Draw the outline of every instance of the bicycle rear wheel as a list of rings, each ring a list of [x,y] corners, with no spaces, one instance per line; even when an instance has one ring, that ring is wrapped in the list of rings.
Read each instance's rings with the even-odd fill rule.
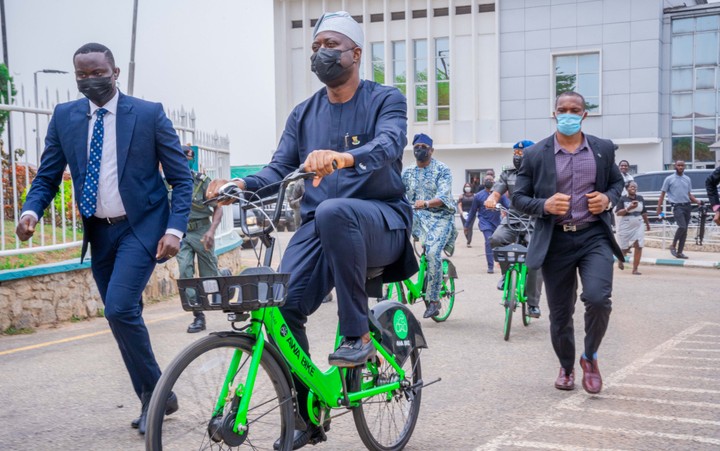
[[[439,301],[440,305],[440,314],[431,318],[436,322],[443,322],[449,317],[454,305],[455,297],[455,280],[448,275],[448,268],[449,266],[447,261],[443,259],[443,279]]]
[[[422,387],[410,388],[422,380],[420,359],[418,350],[414,350],[403,366],[405,373],[404,387],[398,390],[363,399],[360,405],[352,409],[355,424],[362,441],[369,450],[391,451],[403,449],[410,439],[417,421],[419,412],[422,392]],[[369,362],[365,366],[353,368],[348,371],[348,384],[350,391],[357,391],[397,381],[399,376],[395,370],[384,359],[376,358],[374,362]]]
[[[235,335],[227,336],[209,335],[186,348],[174,359],[160,379],[154,391],[148,410],[148,425],[146,437],[146,449],[155,451],[189,449],[210,450],[271,449],[276,439],[282,438],[282,450],[291,450],[294,424],[292,396],[285,374],[278,363],[269,352],[264,352],[258,370],[247,415],[248,427],[246,432],[232,432],[237,405],[240,399],[237,392],[243,389],[247,381],[253,343],[251,337]],[[177,395],[180,409],[171,416],[164,416],[165,401],[172,390]],[[218,414],[213,416],[225,378],[231,378],[229,394],[224,398],[225,404]],[[228,374],[228,368],[236,352],[240,353],[238,369],[232,374]]]
[[[509,340],[512,322],[513,313],[516,307],[517,299],[516,295],[517,275],[517,271],[510,269],[505,277],[509,276],[509,282],[507,286],[507,297],[505,305],[504,341],[508,341]]]

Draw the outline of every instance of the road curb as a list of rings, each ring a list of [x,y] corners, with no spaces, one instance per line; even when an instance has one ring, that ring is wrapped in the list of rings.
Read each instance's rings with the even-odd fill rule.
[[[696,260],[673,259],[651,258],[641,258],[641,264],[650,265],[685,267],[692,267],[705,268],[720,269],[720,262]],[[630,259],[626,256],[625,263],[631,263]]]

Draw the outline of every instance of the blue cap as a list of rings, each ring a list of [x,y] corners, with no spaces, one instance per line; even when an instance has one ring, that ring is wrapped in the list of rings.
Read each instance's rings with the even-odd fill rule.
[[[535,143],[533,141],[527,140],[523,140],[518,142],[513,146],[513,149],[519,149],[517,148],[524,149],[533,146]]]
[[[413,145],[414,145],[419,143],[428,145],[431,148],[433,144],[433,140],[427,135],[423,133],[420,133],[415,135],[413,141]]]
[[[535,143],[529,140],[525,139],[521,140],[523,141],[519,141],[514,144],[513,149],[526,149],[531,146],[535,146]]]

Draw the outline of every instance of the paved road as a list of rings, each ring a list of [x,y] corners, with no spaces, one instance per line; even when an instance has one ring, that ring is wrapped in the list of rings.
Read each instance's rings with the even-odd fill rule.
[[[424,378],[443,377],[443,381],[425,389],[419,423],[407,450],[473,450],[558,449],[647,450],[668,449],[717,450],[720,446],[720,299],[717,288],[720,273],[714,269],[644,266],[640,277],[616,270],[613,315],[599,358],[606,384],[601,396],[589,396],[581,390],[562,392],[552,388],[558,367],[549,340],[548,323],[545,316],[524,329],[517,317],[510,342],[502,341],[502,311],[495,285],[499,276],[486,274],[481,237],[472,248],[459,248],[454,259],[460,275],[456,308],[447,323],[422,322],[430,347],[422,356]],[[29,336],[0,336],[0,450],[54,449],[142,450],[143,442],[128,424],[140,410],[115,344],[102,318],[39,331]],[[181,348],[198,337],[184,333],[191,316],[182,312],[176,299],[146,307],[146,316],[157,357],[163,367]],[[314,356],[326,356],[335,334],[335,303],[325,305],[312,317],[309,325]],[[334,419],[329,441],[314,448],[320,450],[362,449],[350,415]],[[222,314],[210,315],[210,329],[221,330],[227,324]],[[422,315],[422,305],[412,307],[417,316]],[[582,330],[582,315],[576,314],[577,323]]]

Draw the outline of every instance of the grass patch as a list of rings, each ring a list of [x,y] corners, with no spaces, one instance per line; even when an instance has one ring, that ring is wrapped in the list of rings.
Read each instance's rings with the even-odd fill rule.
[[[77,315],[73,314],[70,319],[71,324],[72,323],[75,323],[87,320],[89,318],[84,318],[80,317]]]
[[[8,335],[20,335],[31,334],[35,333],[35,330],[31,328],[19,328],[19,329],[12,326],[9,327],[3,331],[3,334]]]
[[[105,308],[99,307],[96,313],[96,317],[100,318],[104,318],[104,309]]]
[[[45,264],[59,262],[75,258],[79,258],[81,251],[80,245],[73,248],[16,255],[0,257],[0,270],[15,269],[35,266]],[[5,233],[3,237],[3,242],[6,250],[15,249],[18,242],[18,238],[15,234],[15,225],[13,221],[4,221]],[[78,241],[82,240],[83,235],[82,230],[78,230],[74,238],[73,234],[72,227],[68,226],[65,231],[65,242],[73,242],[75,237]],[[44,232],[46,244],[50,244],[52,240],[53,227],[49,224],[44,224],[42,229]],[[39,225],[32,239],[34,246],[39,246],[41,231]],[[58,227],[55,230],[57,242],[62,242],[63,234],[62,228]],[[29,248],[29,241],[27,242],[20,242],[19,249]]]

